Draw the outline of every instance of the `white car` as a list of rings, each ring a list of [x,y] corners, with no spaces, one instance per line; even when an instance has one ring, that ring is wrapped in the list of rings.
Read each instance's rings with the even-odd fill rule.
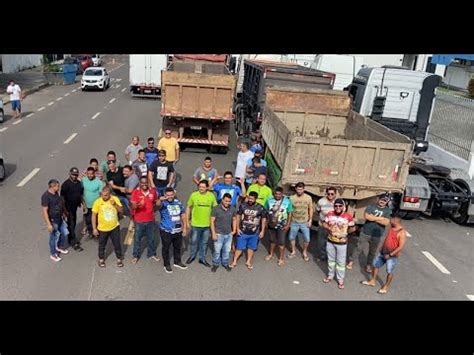
[[[92,57],[93,65],[97,67],[102,65],[103,63],[103,61],[100,55],[98,54],[93,54]]]
[[[89,88],[95,88],[99,89],[103,91],[110,87],[110,79],[109,75],[107,71],[104,67],[88,67],[84,72],[81,81],[81,87],[82,91],[83,91]]]

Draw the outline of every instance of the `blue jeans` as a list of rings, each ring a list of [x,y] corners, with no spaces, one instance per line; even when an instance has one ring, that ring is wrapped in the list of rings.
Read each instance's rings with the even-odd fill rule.
[[[217,234],[217,239],[214,243],[214,250],[212,262],[213,266],[219,266],[221,263],[221,250],[222,252],[222,266],[229,266],[229,260],[232,242],[232,234]]]
[[[165,191],[166,187],[158,187],[156,186],[155,188],[157,193],[159,197],[164,196]]]
[[[130,204],[129,199],[125,196],[117,195],[120,201],[123,206],[124,210],[124,215],[129,216],[130,206],[129,206]]]
[[[142,223],[139,222],[135,223],[135,231],[133,249],[133,258],[139,258],[140,254],[140,248],[141,242],[143,235],[146,235],[147,241],[147,257],[149,258],[156,255],[156,251],[157,247],[156,242],[154,236],[154,228],[155,222],[154,221],[150,222],[146,222]]]
[[[206,261],[207,245],[210,235],[210,227],[192,227],[191,240],[191,258],[196,258],[197,253],[199,244],[199,260]]]
[[[65,241],[66,237],[63,232],[65,231],[64,227],[66,224],[62,219],[61,221],[56,223],[52,221],[53,230],[50,234],[49,239],[50,255],[54,256],[55,255],[57,254],[57,248],[63,248]]]

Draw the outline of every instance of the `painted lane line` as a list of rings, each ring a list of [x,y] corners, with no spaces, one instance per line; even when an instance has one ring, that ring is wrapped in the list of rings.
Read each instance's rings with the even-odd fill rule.
[[[112,98],[109,102],[109,103],[113,103],[116,99],[117,98]]]
[[[115,88],[117,88],[117,89],[121,87],[121,84],[116,84]]]
[[[41,107],[37,110],[40,111],[41,111],[45,109],[45,107]]]
[[[14,122],[13,121],[13,125],[16,125],[20,123],[21,121],[22,123],[22,119],[20,119],[18,120]]]
[[[59,97],[55,100],[58,101],[59,101],[63,99],[62,97]]]
[[[0,131],[1,132],[3,132],[7,130],[9,128],[7,127],[3,127],[5,128],[1,128]]]
[[[125,88],[124,88],[120,91],[123,92],[127,89]]]
[[[64,144],[67,144],[71,142],[77,135],[77,133],[72,133],[74,134],[70,134],[72,135],[68,137],[64,142]]]
[[[439,269],[442,273],[447,274],[451,274],[450,271],[445,268],[432,254],[426,251],[422,251],[423,254]]]
[[[407,237],[410,237],[411,239],[412,235],[407,231],[406,233]]]
[[[474,295],[466,295],[469,300],[474,301]]]
[[[50,102],[49,101],[48,106],[50,106],[54,104],[53,100],[52,102]]]
[[[102,113],[100,112],[96,113],[93,117],[92,115],[91,119],[94,120]]]
[[[74,92],[73,93],[77,91],[77,89],[75,89],[70,92]]]
[[[22,187],[37,174],[40,170],[40,168],[34,168],[18,185],[17,183],[17,187]]]
[[[35,113],[31,113],[27,115],[26,118],[29,118],[33,116],[34,114]]]
[[[119,82],[123,79],[121,78],[117,78],[116,81]]]
[[[70,95],[70,93],[65,93],[64,96],[66,97]]]

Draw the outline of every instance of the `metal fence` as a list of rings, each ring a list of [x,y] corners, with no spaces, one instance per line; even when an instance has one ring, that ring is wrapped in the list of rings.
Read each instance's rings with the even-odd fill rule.
[[[469,160],[469,154],[474,141],[474,100],[438,91],[437,94],[434,107],[428,136],[430,142],[435,144],[445,150],[465,160]]]

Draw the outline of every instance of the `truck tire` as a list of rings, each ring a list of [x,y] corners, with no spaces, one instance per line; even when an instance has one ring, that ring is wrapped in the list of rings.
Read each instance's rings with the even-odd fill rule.
[[[4,121],[4,113],[3,109],[0,109],[0,123],[3,123]]]
[[[3,181],[5,177],[6,174],[5,169],[3,162],[0,162],[0,181]]]
[[[413,211],[399,210],[400,217],[405,220],[410,220],[417,219],[420,217],[421,213],[417,211]]]
[[[463,203],[459,209],[459,214],[455,216],[454,214],[450,216],[453,221],[458,224],[462,225],[466,224],[469,217],[468,212],[470,201],[466,201],[468,202]],[[457,184],[466,192],[469,196],[472,192],[468,185],[466,184],[464,180],[460,179],[457,179],[453,182]]]

